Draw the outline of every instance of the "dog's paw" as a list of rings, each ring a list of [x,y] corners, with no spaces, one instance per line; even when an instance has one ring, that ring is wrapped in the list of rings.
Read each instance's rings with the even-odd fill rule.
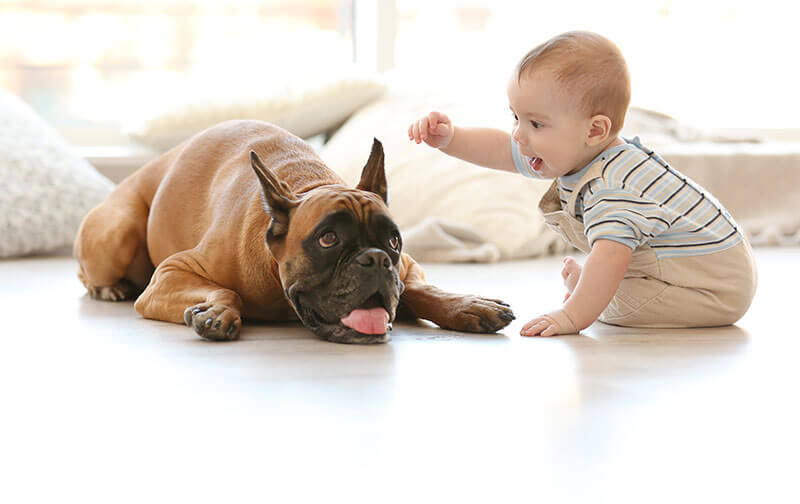
[[[187,326],[192,327],[196,333],[205,339],[213,341],[229,341],[237,339],[239,336],[242,322],[239,312],[230,308],[219,305],[213,305],[209,303],[201,303],[187,308],[184,312],[184,320]]]
[[[449,329],[468,332],[483,332],[490,333],[498,331],[512,322],[515,318],[513,312],[508,304],[499,300],[483,298],[475,296],[462,296],[456,300],[451,310],[449,320],[442,326]]]
[[[87,290],[90,297],[97,300],[110,301],[124,301],[134,299],[138,294],[138,289],[129,281],[125,279],[122,279],[114,285],[101,287],[91,286],[87,287]]]

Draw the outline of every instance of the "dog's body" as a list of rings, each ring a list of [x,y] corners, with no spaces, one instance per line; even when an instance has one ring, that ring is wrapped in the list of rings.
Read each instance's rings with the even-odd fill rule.
[[[79,262],[79,277],[93,298],[112,300],[132,299],[140,293],[134,307],[143,317],[191,325],[204,338],[216,340],[235,339],[239,334],[242,317],[273,321],[298,319],[325,340],[353,343],[386,342],[386,327],[395,317],[399,303],[417,317],[429,319],[442,327],[465,331],[491,332],[506,326],[514,317],[504,302],[450,294],[426,284],[421,268],[407,255],[400,252],[401,240],[387,208],[382,146],[376,141],[358,188],[347,188],[339,176],[327,168],[310,146],[281,128],[255,121],[231,121],[212,127],[167,152],[124,180],[103,203],[87,214],[75,243],[75,255]]]

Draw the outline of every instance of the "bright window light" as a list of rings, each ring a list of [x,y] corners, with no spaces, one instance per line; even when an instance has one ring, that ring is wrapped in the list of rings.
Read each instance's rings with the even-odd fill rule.
[[[421,78],[437,81],[453,76],[464,80],[464,85],[477,81],[487,82],[503,94],[506,80],[516,61],[530,49],[552,36],[570,30],[591,30],[606,36],[619,46],[627,59],[632,78],[632,104],[660,111],[696,126],[744,128],[799,128],[800,102],[796,97],[798,80],[797,50],[800,46],[800,31],[796,27],[800,6],[777,0],[612,0],[601,2],[590,0],[556,1],[456,0],[397,0],[398,24],[395,59],[397,68],[417,73]]]
[[[350,63],[353,55],[349,3],[342,0],[234,0],[222,2],[210,0],[2,0],[0,6],[0,86],[22,97],[52,124],[60,128],[95,127],[114,128],[127,116],[168,91],[214,85],[214,80],[239,79],[269,86],[292,68],[313,68],[318,60],[327,64]]]

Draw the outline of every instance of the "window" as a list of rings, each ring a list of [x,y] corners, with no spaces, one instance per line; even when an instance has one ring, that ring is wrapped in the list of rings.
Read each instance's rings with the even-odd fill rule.
[[[283,66],[318,60],[350,62],[353,54],[349,12],[350,2],[339,0],[234,0],[222,2],[213,0],[7,0],[0,3],[0,85],[21,97],[74,142],[80,144],[84,136],[102,144],[104,137],[118,135],[121,122],[143,106],[170,92],[200,85],[213,85],[216,79],[233,76],[268,83]]]
[[[631,69],[633,89],[632,104],[661,111],[700,127],[797,128],[800,101],[794,98],[798,74],[795,51],[800,45],[800,32],[794,27],[800,8],[779,0],[629,0],[554,2],[521,2],[506,0],[234,0],[223,2],[213,0],[2,0],[0,6],[0,85],[23,98],[72,142],[81,145],[83,135],[95,143],[114,142],[124,119],[176,90],[212,85],[222,77],[269,84],[276,68],[305,62],[346,63],[362,59],[382,69],[393,62],[399,73],[437,82],[451,78],[474,84],[488,84],[503,100],[506,79],[516,61],[535,44],[565,30],[588,29],[604,34],[621,46]],[[354,52],[354,10],[366,20],[358,22],[359,50]]]
[[[604,2],[585,0],[565,2],[520,2],[504,0],[438,0],[397,0],[397,34],[395,58],[397,67],[436,80],[451,75],[470,81],[488,82],[499,93],[504,93],[506,79],[519,58],[536,45],[554,35],[568,30],[583,29],[601,33],[615,42],[625,54],[631,72],[633,89],[632,104],[664,112],[690,124],[703,127],[768,128],[799,127],[800,101],[795,97],[798,80],[797,49],[800,45],[800,31],[795,27],[800,9],[793,4],[774,0],[619,0]]]

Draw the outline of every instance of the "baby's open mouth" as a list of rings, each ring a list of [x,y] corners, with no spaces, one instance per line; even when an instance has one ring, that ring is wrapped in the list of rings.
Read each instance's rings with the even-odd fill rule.
[[[535,171],[539,171],[541,168],[542,162],[541,158],[535,157],[531,157],[529,161],[529,166]]]

